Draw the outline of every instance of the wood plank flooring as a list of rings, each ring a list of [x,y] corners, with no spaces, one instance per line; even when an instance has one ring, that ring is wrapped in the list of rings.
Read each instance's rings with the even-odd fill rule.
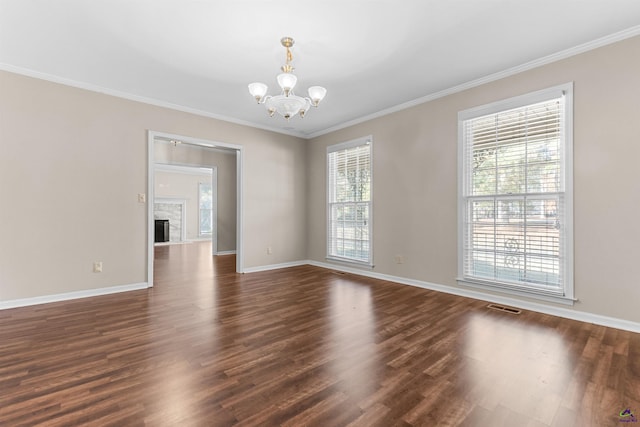
[[[484,302],[307,266],[243,275],[234,273],[235,256],[212,257],[207,243],[156,247],[156,285],[148,290],[0,311],[0,425],[5,426],[143,426],[530,426],[633,426],[633,417],[620,413],[628,408],[640,422],[640,335],[526,311],[519,316],[487,309]]]

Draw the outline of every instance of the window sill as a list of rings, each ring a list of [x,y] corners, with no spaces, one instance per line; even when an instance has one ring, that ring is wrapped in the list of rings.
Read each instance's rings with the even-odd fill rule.
[[[476,289],[492,291],[512,295],[524,297],[549,302],[571,306],[578,300],[558,293],[554,293],[549,291],[538,291],[533,289],[519,288],[505,284],[481,281],[465,278],[457,278],[457,283],[462,286]]]

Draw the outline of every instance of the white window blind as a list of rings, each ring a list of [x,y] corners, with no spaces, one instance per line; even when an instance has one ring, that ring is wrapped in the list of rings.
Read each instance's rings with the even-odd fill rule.
[[[328,193],[327,232],[327,257],[344,261],[372,264],[371,232],[371,182],[372,174],[371,151],[371,139],[370,137],[328,147],[327,158]]]
[[[460,205],[461,213],[461,241],[459,269],[463,280],[531,292],[566,297],[572,295],[571,236],[571,211],[567,175],[570,171],[570,145],[567,136],[566,90],[555,89],[532,95],[530,101],[526,96],[517,99],[525,105],[502,109],[500,103],[491,106],[491,110],[498,110],[489,114],[481,110],[461,115],[462,184]]]

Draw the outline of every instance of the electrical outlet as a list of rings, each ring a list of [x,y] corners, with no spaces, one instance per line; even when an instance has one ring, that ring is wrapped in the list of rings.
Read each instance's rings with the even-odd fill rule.
[[[97,261],[93,263],[93,272],[96,273],[101,273],[103,270],[103,265],[101,261]]]
[[[404,257],[401,255],[397,255],[396,254],[395,259],[396,264],[403,264],[404,262]]]
[[[142,193],[138,193],[138,202],[141,203],[146,203],[146,194]]]
[[[270,255],[273,253],[272,247],[270,246],[268,246],[266,250],[267,254]]]

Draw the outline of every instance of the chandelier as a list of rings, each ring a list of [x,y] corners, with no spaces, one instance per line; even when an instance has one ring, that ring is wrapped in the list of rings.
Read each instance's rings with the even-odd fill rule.
[[[291,63],[293,57],[290,49],[294,44],[294,39],[290,37],[282,37],[281,42],[282,46],[286,48],[286,63],[281,67],[282,73],[277,76],[277,81],[282,91],[280,95],[266,95],[268,88],[267,84],[256,82],[248,85],[249,92],[256,100],[260,104],[264,104],[270,116],[273,117],[276,112],[288,120],[297,114],[303,118],[311,106],[317,107],[319,103],[326,95],[326,88],[319,86],[313,86],[308,89],[309,97],[302,97],[295,95],[293,90],[297,81],[297,77],[292,73],[294,69]]]

